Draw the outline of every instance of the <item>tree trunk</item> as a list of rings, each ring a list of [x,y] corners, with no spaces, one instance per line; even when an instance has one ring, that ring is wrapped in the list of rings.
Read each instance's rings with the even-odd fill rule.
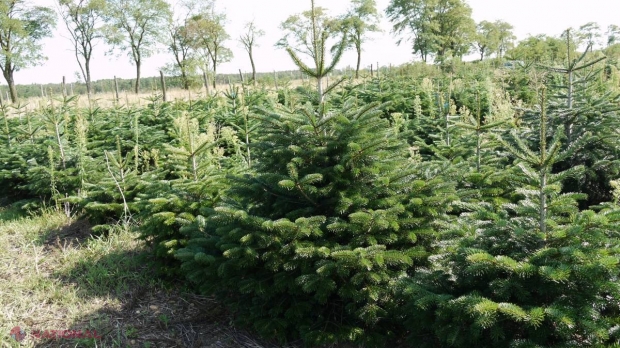
[[[86,84],[87,94],[89,98],[92,92],[92,88],[90,68],[90,58],[86,59],[85,60],[86,82]]]
[[[187,74],[184,68],[182,69],[181,70],[181,75],[183,83],[183,89],[188,90],[189,90],[190,86],[189,85],[189,81],[187,75]]]
[[[252,76],[253,84],[256,85],[256,72],[255,63],[253,57],[252,47],[250,47],[248,51],[252,69]]]
[[[481,50],[480,53],[481,54],[480,61],[483,61],[484,59],[484,50]]]
[[[216,61],[214,61],[213,64],[213,83],[212,85],[214,90],[216,90],[216,82],[217,78]]]
[[[356,47],[357,53],[357,60],[355,79],[359,78],[359,73],[361,62],[361,47]]]
[[[164,75],[162,71],[160,71],[160,75],[162,91],[163,101],[165,102],[167,101],[166,88],[165,79]]]
[[[3,74],[7,83],[9,88],[10,98],[12,103],[16,103],[17,101],[17,94],[14,79],[12,68],[12,64],[9,62],[5,67],[4,71],[3,69]]]
[[[322,104],[324,99],[323,90],[322,76],[317,78],[317,86],[319,97],[319,104]]]
[[[140,85],[141,67],[141,63],[140,61],[136,61],[136,76],[135,89],[135,93],[138,94],[140,90]]]
[[[545,189],[546,189],[547,178],[545,169],[543,169],[540,174],[540,183],[541,181],[539,192],[540,205],[539,218],[539,227],[542,234],[545,234],[545,240],[547,239],[546,232],[547,205]]]
[[[572,70],[568,72],[568,80],[567,103],[567,108],[572,111],[573,105],[573,72]],[[570,144],[572,141],[572,123],[568,120],[570,120],[567,116],[567,119],[565,123],[565,131],[568,143]]]

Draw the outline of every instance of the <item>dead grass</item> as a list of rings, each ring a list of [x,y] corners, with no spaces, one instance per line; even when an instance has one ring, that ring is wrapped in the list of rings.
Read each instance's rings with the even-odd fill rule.
[[[134,232],[119,228],[108,236],[94,237],[88,221],[67,219],[62,213],[50,211],[35,217],[20,216],[15,211],[0,210],[0,313],[0,347],[276,347],[276,345],[262,342],[246,332],[231,325],[232,318],[215,300],[184,291],[181,286],[166,284],[154,277],[142,243]],[[36,330],[89,330],[98,334],[102,338],[60,339],[46,339],[33,337]],[[14,327],[20,327],[27,335],[20,343],[9,336]]]
[[[114,92],[94,94],[91,99],[93,108],[111,108],[117,105],[126,106],[145,106],[150,103],[153,98],[157,97],[161,97],[161,91],[146,91],[140,94],[136,94],[126,91],[122,91],[117,102],[116,97]],[[30,111],[38,110],[42,108],[53,104],[60,105],[59,95],[50,99],[49,97],[34,97],[19,101],[17,104],[9,105],[8,112],[10,116],[15,116]],[[180,100],[197,100],[205,97],[207,93],[205,87],[199,89],[185,90],[177,88],[167,90],[167,98],[169,101]],[[315,86],[308,79],[303,80],[299,79],[298,80],[284,81],[279,82],[278,88],[288,87],[289,88],[295,88],[299,86],[308,85]],[[80,95],[77,99],[77,106],[83,108],[89,108],[89,101],[86,95]],[[219,84],[216,89],[217,92],[225,92],[230,86],[227,84]],[[275,91],[275,85],[259,85],[256,87],[251,86],[247,88],[265,88],[269,90]],[[366,75],[365,77],[351,81],[354,83],[360,83],[369,79]],[[213,94],[214,89],[210,87],[210,93]]]
[[[150,99],[161,95],[161,91],[147,91],[137,94],[127,91],[119,92],[119,98],[117,102],[115,92],[94,94],[92,97],[92,107],[110,108],[116,105],[133,106],[144,106],[150,103]],[[177,88],[167,90],[167,98],[169,101],[180,100],[197,100],[203,98],[207,93],[205,87],[198,89],[185,90]],[[51,98],[33,97],[21,101],[17,104],[12,106],[22,108],[22,112],[37,110],[54,103],[59,104],[59,101],[49,100]],[[279,87],[287,86],[293,88],[309,83],[302,80],[293,80],[280,85]],[[78,107],[89,108],[89,99],[84,95],[79,95],[77,103]],[[226,84],[219,84],[216,89],[217,93],[225,91],[230,87]],[[264,86],[266,89],[275,89],[275,86]],[[10,109],[12,115],[17,114],[16,110]],[[210,87],[210,93],[213,94],[214,88]],[[262,88],[262,85],[255,88]],[[247,87],[251,89],[256,87]]]

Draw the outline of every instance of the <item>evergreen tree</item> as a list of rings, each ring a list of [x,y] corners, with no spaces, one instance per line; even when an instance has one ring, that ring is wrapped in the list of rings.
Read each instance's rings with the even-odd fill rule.
[[[412,338],[418,343],[423,334],[425,346],[486,347],[585,347],[600,346],[619,340],[613,326],[618,313],[619,288],[617,282],[619,263],[617,243],[619,235],[617,211],[578,211],[577,200],[585,198],[583,194],[560,192],[562,182],[584,170],[580,167],[556,173],[551,172],[553,164],[571,156],[581,146],[583,139],[561,151],[562,132],[556,132],[551,139],[547,130],[546,99],[543,95],[539,115],[538,151],[530,148],[520,136],[514,136],[511,143],[504,140],[504,144],[517,159],[522,174],[516,178],[522,186],[517,191],[524,198],[517,204],[508,204],[498,208],[480,202],[470,214],[464,214],[459,226],[450,232],[463,236],[454,243],[447,243],[446,252],[433,266],[434,271],[406,280],[403,293],[409,302],[405,313],[407,327],[414,328]]]
[[[225,173],[232,173],[236,171],[236,166],[240,161],[240,148],[234,132],[230,127],[218,127],[213,119],[201,125],[196,116],[202,114],[199,110],[191,113],[183,112],[175,118],[171,144],[165,144],[161,155],[165,162],[160,168],[143,174],[139,188],[140,192],[135,199],[142,223],[139,228],[141,236],[153,249],[154,260],[162,275],[179,275],[180,267],[178,260],[174,258],[174,252],[186,245],[188,237],[205,222],[205,216],[221,198],[222,193],[228,186]],[[231,152],[226,146],[230,143],[234,144]],[[226,150],[230,152],[229,156],[225,157]]]
[[[417,167],[407,159],[408,148],[394,133],[394,128],[379,117],[381,107],[377,103],[356,108],[356,100],[349,100],[339,109],[317,109],[309,104],[296,110],[279,107],[274,110],[263,110],[260,117],[264,136],[254,147],[255,174],[234,178],[226,203],[216,207],[214,215],[177,255],[189,279],[197,283],[204,293],[218,293],[221,299],[231,305],[241,322],[251,325],[262,334],[283,340],[299,338],[312,345],[349,341],[378,346],[394,335],[395,323],[391,314],[398,305],[392,294],[394,284],[398,278],[412,274],[426,262],[439,225],[453,198],[451,184],[441,181],[438,171]]]
[[[566,181],[566,188],[570,191],[588,192],[589,196],[584,207],[598,204],[611,199],[609,182],[620,174],[617,154],[619,149],[616,139],[617,135],[615,131],[620,125],[620,120],[618,115],[620,96],[610,88],[606,87],[601,78],[601,68],[596,65],[606,57],[590,57],[588,50],[577,58],[573,58],[571,51],[571,36],[569,29],[565,33],[567,48],[567,62],[563,68],[544,67],[555,74],[552,87],[554,91],[550,108],[556,116],[550,120],[550,130],[562,126],[566,134],[565,146],[570,146],[579,136],[589,132],[591,135],[584,147],[570,157],[556,164],[554,171],[561,171],[579,165],[585,166],[586,170],[584,176]]]

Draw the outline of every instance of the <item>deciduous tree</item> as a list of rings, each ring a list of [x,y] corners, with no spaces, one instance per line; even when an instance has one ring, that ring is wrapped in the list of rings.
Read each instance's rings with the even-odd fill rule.
[[[567,46],[567,41],[562,39],[541,34],[536,36],[531,36],[526,39],[519,42],[517,46],[509,51],[508,53],[512,59],[540,63],[551,63],[563,61],[567,58],[567,53],[569,49]],[[569,51],[574,52],[576,46],[572,43]]]
[[[620,42],[620,26],[615,25],[611,24],[613,25],[609,25],[606,33],[607,37],[607,45],[608,47]]]
[[[480,22],[477,26],[477,33],[475,37],[474,45],[480,54],[480,59],[481,61],[486,57],[494,53],[497,53],[498,58],[501,58],[503,53],[510,47],[515,38],[512,32],[513,27],[508,23],[499,20],[494,22],[484,21]]]
[[[210,9],[204,10],[190,18],[187,23],[187,29],[191,38],[193,47],[202,52],[203,58],[210,62],[213,73],[213,89],[216,85],[217,67],[222,63],[230,61],[233,55],[231,50],[225,46],[225,42],[230,39],[230,35],[226,31],[224,25],[226,18],[225,14],[221,13],[216,13],[212,6]]]
[[[399,34],[410,32],[413,36],[413,54],[419,54],[423,61],[427,62],[429,56],[433,54],[438,62],[442,62],[450,55],[460,57],[468,53],[475,34],[475,23],[471,17],[471,8],[461,0],[391,0],[386,12],[393,25],[393,32]]]
[[[505,52],[511,48],[512,48],[516,37],[513,32],[514,27],[510,24],[504,21],[498,20],[495,23],[498,34],[499,44],[497,54],[498,52],[498,58],[502,58]]]
[[[601,46],[602,33],[599,25],[595,22],[589,22],[579,27],[575,35],[577,40],[580,44],[584,44],[592,50],[593,50],[595,46]]]
[[[168,21],[171,15],[170,5],[165,0],[108,0],[107,10],[105,18],[108,24],[106,28],[106,40],[115,47],[128,54],[136,67],[135,93],[139,92],[140,87],[141,67],[144,59],[149,57],[156,52],[158,43],[163,41]]]
[[[499,34],[495,25],[493,22],[485,21],[481,21],[477,26],[477,33],[476,38],[474,43],[477,49],[480,54],[480,61],[487,57],[493,53],[498,49],[499,45]]]
[[[58,0],[58,9],[70,35],[69,38],[73,46],[76,58],[86,85],[88,96],[92,93],[91,78],[91,71],[90,66],[94,44],[96,40],[103,37],[101,30],[101,25],[105,4],[105,0]]]
[[[354,47],[357,55],[356,73],[356,77],[358,79],[361,62],[362,44],[368,40],[367,35],[368,33],[381,31],[379,24],[380,15],[377,10],[376,1],[374,0],[352,0],[352,6],[343,19],[343,23],[344,29],[347,33],[347,37],[348,45]]]
[[[17,102],[17,93],[15,88],[14,73],[21,69],[38,64],[45,58],[41,50],[40,40],[51,35],[56,22],[56,18],[54,12],[51,8],[38,6],[30,6],[25,0],[0,0],[0,68],[8,85],[12,102]]]
[[[253,53],[253,49],[259,45],[256,42],[257,39],[265,35],[264,31],[256,27],[254,21],[250,21],[252,22],[247,23],[245,27],[246,31],[240,36],[239,40],[248,54],[251,63],[252,69],[252,79],[254,84],[256,84],[256,70],[254,58]]]
[[[174,58],[174,68],[172,69],[176,74],[180,73],[182,81],[182,85],[184,89],[190,89],[190,76],[196,69],[197,62],[196,55],[196,51],[193,46],[191,34],[187,24],[190,18],[194,13],[196,6],[195,2],[190,1],[182,3],[182,10],[175,13],[175,16],[170,16],[169,21],[167,43],[167,48]],[[183,14],[179,17],[176,16],[179,12]]]

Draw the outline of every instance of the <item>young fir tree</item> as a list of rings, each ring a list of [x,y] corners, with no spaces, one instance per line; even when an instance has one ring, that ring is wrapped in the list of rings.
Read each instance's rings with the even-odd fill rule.
[[[240,162],[239,145],[233,130],[226,126],[218,130],[213,121],[201,126],[191,113],[182,113],[174,120],[173,139],[170,145],[166,144],[162,155],[166,161],[160,170],[143,173],[139,187],[140,192],[135,199],[142,222],[139,228],[141,236],[153,249],[153,257],[162,275],[179,275],[179,262],[174,257],[174,252],[186,245],[187,237],[204,222],[204,217],[221,198],[222,192],[228,188],[225,172],[233,173],[236,169],[234,165],[226,162]],[[236,144],[237,156],[224,157],[225,146],[230,143]]]
[[[282,107],[263,111],[259,117],[264,134],[254,147],[253,158],[255,174],[233,179],[226,203],[219,206],[202,231],[189,240],[187,247],[176,252],[189,279],[197,283],[204,293],[217,293],[222,300],[231,305],[239,320],[266,336],[287,340],[301,338],[307,344],[314,345],[349,341],[360,344],[379,345],[394,334],[395,323],[391,314],[398,305],[392,293],[397,279],[412,274],[426,263],[439,224],[453,199],[451,184],[442,181],[433,170],[419,170],[408,158],[408,146],[394,135],[394,128],[379,117],[381,105],[373,104],[356,107],[356,100],[349,100],[339,109],[317,109],[309,104],[293,111]]]
[[[583,176],[566,181],[565,186],[568,191],[588,192],[588,199],[581,207],[586,207],[611,200],[609,182],[620,174],[620,163],[617,156],[619,149],[616,131],[620,126],[620,119],[618,115],[620,96],[614,91],[613,87],[605,84],[602,77],[603,64],[598,64],[606,58],[593,56],[588,49],[581,55],[575,58],[571,50],[570,29],[565,32],[567,42],[567,63],[562,67],[544,67],[549,71],[554,73],[556,82],[553,86],[552,102],[549,107],[555,116],[549,120],[550,129],[556,129],[562,125],[566,136],[565,146],[569,146],[580,136],[587,132],[591,134],[589,140],[586,145],[572,156],[556,164],[554,171],[561,171],[582,164],[586,170]]]
[[[617,275],[619,270],[618,245],[620,215],[616,212],[578,211],[576,199],[584,199],[582,194],[561,194],[561,184],[566,178],[582,171],[579,167],[552,174],[553,164],[571,156],[583,144],[577,141],[561,152],[562,132],[557,132],[549,143],[545,98],[543,96],[539,116],[539,145],[537,150],[530,148],[520,137],[514,136],[513,144],[503,143],[517,159],[523,174],[516,178],[523,186],[517,191],[525,198],[517,204],[510,204],[498,209],[481,202],[473,213],[463,215],[458,232],[463,237],[452,246],[448,245],[445,255],[436,262],[434,272],[419,275],[404,282],[403,293],[408,302],[404,312],[406,326],[412,329],[412,338],[417,346],[490,347],[593,347],[619,341],[618,333],[614,328],[620,296]]]
[[[461,119],[454,123],[454,127],[459,129],[458,147],[470,150],[465,159],[466,169],[461,172],[461,176],[458,180],[457,190],[462,201],[471,204],[475,204],[479,202],[486,202],[498,206],[514,201],[514,185],[512,177],[515,173],[515,167],[510,164],[508,153],[501,149],[501,143],[496,139],[495,135],[499,134],[509,128],[512,120],[511,114],[491,108],[493,96],[487,97],[488,107],[483,107],[481,95],[484,91],[477,89],[472,92],[476,105],[473,112],[463,105],[460,111]]]

